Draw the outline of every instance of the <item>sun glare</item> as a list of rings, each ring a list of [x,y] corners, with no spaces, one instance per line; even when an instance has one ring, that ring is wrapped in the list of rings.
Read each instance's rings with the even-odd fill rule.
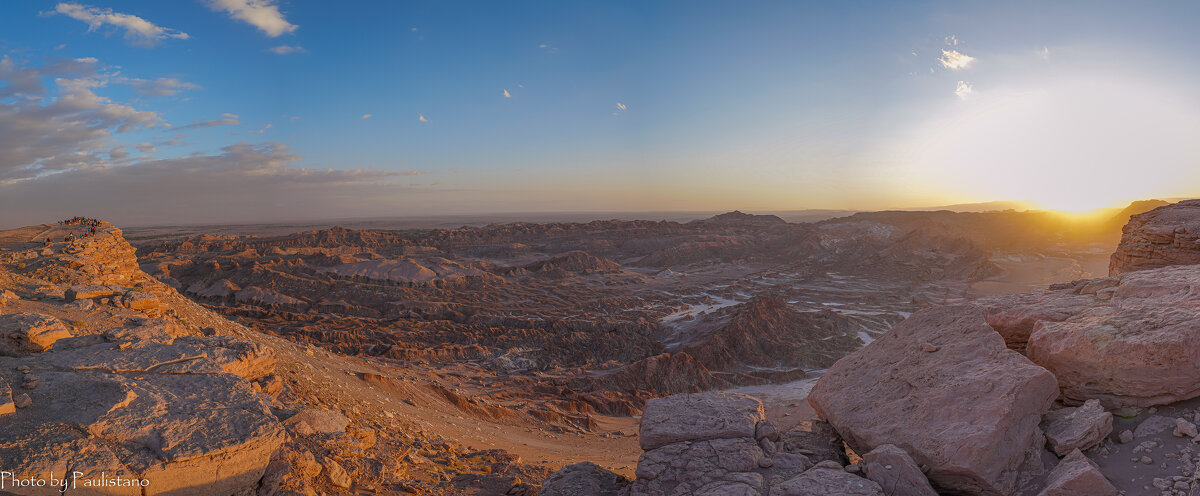
[[[1177,191],[1180,197],[1200,186],[1200,174],[1194,165],[1200,161],[1200,140],[1195,139],[1195,129],[1200,129],[1200,111],[1184,92],[1153,84],[1089,77],[1028,90],[977,91],[972,100],[948,107],[943,114],[921,127],[906,149],[916,181],[935,185],[963,196],[982,199],[1006,198],[1025,199],[1041,208],[1081,214],[1098,209],[1121,206],[1129,198],[1160,197]]]

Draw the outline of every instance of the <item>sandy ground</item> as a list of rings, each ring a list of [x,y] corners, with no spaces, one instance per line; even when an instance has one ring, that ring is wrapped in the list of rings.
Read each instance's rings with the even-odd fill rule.
[[[973,283],[969,291],[976,296],[988,296],[1043,291],[1049,284],[1087,278],[1107,277],[1108,271],[1109,255],[1081,254],[1073,257],[1048,257],[1034,260],[1016,261],[1000,258],[992,259],[995,263],[1005,270],[1005,274],[996,278]]]

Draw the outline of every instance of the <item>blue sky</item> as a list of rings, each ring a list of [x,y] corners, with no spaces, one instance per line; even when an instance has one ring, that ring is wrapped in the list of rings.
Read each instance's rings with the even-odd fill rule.
[[[126,223],[221,222],[443,213],[841,208],[883,208],[997,200],[1025,200],[1042,207],[1084,209],[1150,196],[1185,196],[1194,192],[1197,116],[1196,6],[1188,3],[1026,2],[457,2],[212,0],[148,1],[91,0],[75,2],[4,2],[0,7],[0,149],[17,150],[0,161],[0,224],[23,224],[86,212]]]

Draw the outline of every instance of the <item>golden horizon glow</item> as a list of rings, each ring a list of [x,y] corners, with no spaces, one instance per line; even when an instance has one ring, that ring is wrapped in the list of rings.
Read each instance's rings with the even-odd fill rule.
[[[1200,140],[1195,140],[1195,130],[1200,128],[1200,108],[1186,92],[1157,81],[1122,80],[1106,75],[1078,75],[1072,78],[1041,83],[1034,89],[976,90],[968,101],[955,102],[905,137],[893,152],[909,160],[908,182],[954,193],[960,198],[1015,199],[1027,201],[1037,208],[1060,211],[1076,216],[1108,208],[1122,208],[1134,199],[1181,197],[1200,186]]]

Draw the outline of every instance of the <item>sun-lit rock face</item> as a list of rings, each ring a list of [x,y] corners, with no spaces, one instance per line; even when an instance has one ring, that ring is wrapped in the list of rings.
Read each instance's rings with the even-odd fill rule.
[[[4,470],[18,477],[43,478],[77,472],[80,484],[106,477],[148,483],[147,487],[113,486],[93,494],[237,494],[258,487],[272,456],[285,440],[284,428],[269,406],[273,399],[253,383],[273,376],[277,361],[272,350],[257,342],[229,335],[204,335],[200,328],[175,315],[184,301],[173,289],[141,272],[132,248],[118,230],[105,222],[43,226],[0,232],[0,291],[6,302],[0,309],[0,456]],[[58,488],[44,487],[25,494],[59,494]],[[193,318],[219,319],[214,315],[191,313]]]
[[[1200,264],[1200,200],[1186,200],[1132,216],[1124,228],[1120,244],[1110,259],[1110,276],[1132,271],[1176,265]]]
[[[1200,396],[1200,328],[1195,324],[1200,315],[1200,266],[1178,266],[1125,273],[1112,285],[1091,295],[1094,303],[1061,321],[1040,321],[1034,325],[1026,350],[1030,359],[1054,373],[1061,387],[1064,400],[1077,404],[1089,399],[1098,399],[1108,407],[1161,405]],[[1047,292],[1043,297],[1048,301],[1076,298],[1073,289]],[[1085,290],[1089,285],[1083,284],[1075,290]]]

